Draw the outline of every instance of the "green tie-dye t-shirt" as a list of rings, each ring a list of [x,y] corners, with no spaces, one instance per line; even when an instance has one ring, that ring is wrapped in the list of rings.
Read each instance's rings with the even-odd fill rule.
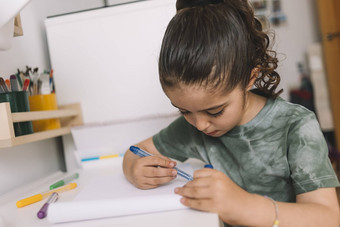
[[[180,117],[153,137],[153,141],[160,154],[182,161],[188,158],[196,158],[213,165],[215,169],[219,170],[225,173],[237,184],[248,192],[268,196],[278,201],[295,202],[296,195],[325,187],[338,187],[339,183],[328,157],[328,148],[314,113],[301,106],[290,103],[280,98],[268,99],[267,103],[254,119],[244,125],[238,126],[222,136],[217,138],[208,136],[198,130],[187,122],[184,118]]]

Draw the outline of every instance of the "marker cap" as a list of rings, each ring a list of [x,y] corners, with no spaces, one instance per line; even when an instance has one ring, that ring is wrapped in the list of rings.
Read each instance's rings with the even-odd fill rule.
[[[59,181],[55,183],[50,186],[50,190],[63,186],[65,184],[63,180]]]
[[[209,168],[213,169],[213,166],[211,164],[207,164],[203,166],[205,167],[203,168]]]
[[[48,203],[45,203],[42,208],[41,208],[37,214],[37,216],[40,220],[41,219],[45,218],[47,214],[47,210],[49,205]]]

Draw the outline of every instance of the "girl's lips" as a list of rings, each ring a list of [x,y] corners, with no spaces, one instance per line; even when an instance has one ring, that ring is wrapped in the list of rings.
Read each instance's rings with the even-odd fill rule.
[[[213,136],[219,132],[217,130],[209,133],[206,133],[206,135]]]

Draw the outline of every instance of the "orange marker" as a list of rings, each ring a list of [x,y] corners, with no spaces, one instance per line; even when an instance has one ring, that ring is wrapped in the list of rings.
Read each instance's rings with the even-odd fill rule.
[[[9,91],[11,90],[10,81],[9,79],[6,79],[5,82]]]
[[[73,189],[77,187],[77,184],[75,183],[71,183],[64,186],[60,187],[56,189],[41,193],[35,195],[18,201],[16,202],[16,206],[19,208],[29,205],[36,202],[40,201],[45,198],[49,196],[53,193],[56,192],[58,193]]]

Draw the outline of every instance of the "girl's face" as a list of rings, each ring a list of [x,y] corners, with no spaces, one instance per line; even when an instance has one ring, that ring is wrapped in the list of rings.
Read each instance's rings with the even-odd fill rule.
[[[244,124],[248,121],[247,116],[247,99],[245,96],[246,92],[238,87],[228,93],[214,92],[203,87],[192,85],[182,85],[175,88],[167,89],[165,91],[173,106],[179,109],[189,123],[208,136],[217,137],[221,136],[236,126]]]

